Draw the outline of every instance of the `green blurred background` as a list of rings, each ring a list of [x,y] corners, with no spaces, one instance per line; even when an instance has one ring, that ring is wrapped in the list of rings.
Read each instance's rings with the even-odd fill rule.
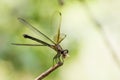
[[[46,47],[41,47],[19,46],[15,46],[10,43],[36,43],[33,41],[24,39],[22,35],[26,33],[32,36],[38,37],[40,39],[47,41],[41,35],[37,35],[33,32],[25,27],[26,26],[21,23],[16,19],[19,17],[23,18],[29,22],[38,29],[47,35],[48,35],[52,40],[57,31],[60,16],[58,14],[59,10],[62,14],[61,32],[66,34],[67,36],[61,44],[64,49],[68,49],[70,57],[66,59],[64,65],[51,74],[44,79],[47,80],[120,80],[120,43],[120,19],[119,15],[120,13],[120,9],[119,0],[50,0],[0,0],[0,80],[33,80],[43,72],[53,65],[52,59],[56,52]]]

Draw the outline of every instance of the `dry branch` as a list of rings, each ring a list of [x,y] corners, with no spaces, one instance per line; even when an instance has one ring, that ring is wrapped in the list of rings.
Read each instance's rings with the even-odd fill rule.
[[[58,63],[51,67],[40,75],[34,80],[41,80],[47,76],[52,72],[64,64],[61,62]]]

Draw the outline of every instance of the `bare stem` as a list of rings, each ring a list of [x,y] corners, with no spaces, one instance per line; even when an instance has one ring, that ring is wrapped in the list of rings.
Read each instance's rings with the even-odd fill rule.
[[[64,64],[61,62],[60,62],[51,67],[47,70],[38,76],[35,80],[41,80],[46,77],[52,72]]]

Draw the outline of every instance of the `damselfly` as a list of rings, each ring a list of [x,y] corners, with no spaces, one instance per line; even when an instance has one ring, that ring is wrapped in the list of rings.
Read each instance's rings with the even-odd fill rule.
[[[68,50],[67,49],[63,49],[60,44],[64,39],[66,36],[67,35],[61,35],[60,29],[61,25],[61,13],[59,13],[60,15],[60,21],[57,34],[55,37],[55,41],[51,40],[49,37],[44,34],[39,30],[33,26],[28,22],[22,18],[18,18],[18,20],[24,24],[29,28],[36,32],[36,33],[40,34],[50,41],[51,42],[54,44],[50,44],[44,41],[31,36],[26,34],[23,35],[24,38],[30,39],[39,43],[41,44],[26,44],[12,43],[13,45],[26,46],[47,46],[56,51],[57,53],[53,58],[53,62],[55,59],[55,62],[60,63],[58,62],[63,62],[64,61],[64,57],[65,59],[68,55]]]

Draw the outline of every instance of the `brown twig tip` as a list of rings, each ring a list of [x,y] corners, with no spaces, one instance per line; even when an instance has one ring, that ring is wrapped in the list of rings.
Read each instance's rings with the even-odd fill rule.
[[[47,76],[52,72],[64,64],[61,62],[58,63],[51,67],[40,75],[34,80],[41,80]]]

